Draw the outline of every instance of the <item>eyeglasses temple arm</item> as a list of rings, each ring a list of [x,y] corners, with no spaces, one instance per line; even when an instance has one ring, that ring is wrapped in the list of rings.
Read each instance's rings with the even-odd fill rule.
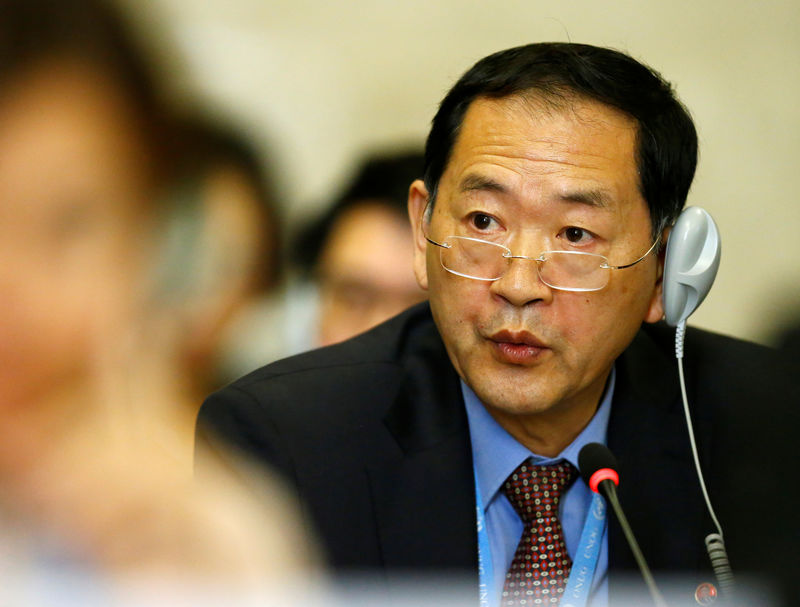
[[[615,266],[606,266],[610,269],[625,269],[633,266],[637,264],[643,260],[654,251],[656,247],[659,243],[661,239],[661,235],[659,235],[648,250],[639,258],[631,263],[625,265]]]
[[[440,243],[433,240],[423,233],[423,235],[427,242],[436,246],[442,247],[443,248],[448,249],[452,248],[452,245],[444,243]]]

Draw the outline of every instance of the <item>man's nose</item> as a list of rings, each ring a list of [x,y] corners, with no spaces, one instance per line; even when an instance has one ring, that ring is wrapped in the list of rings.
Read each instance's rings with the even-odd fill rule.
[[[553,290],[540,279],[538,263],[535,258],[512,258],[504,275],[492,283],[490,290],[493,294],[504,299],[513,305],[521,307],[536,302],[548,303],[552,300]]]

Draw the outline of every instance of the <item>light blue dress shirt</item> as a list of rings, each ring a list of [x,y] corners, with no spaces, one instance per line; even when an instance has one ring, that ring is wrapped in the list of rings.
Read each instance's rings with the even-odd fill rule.
[[[584,445],[591,442],[605,443],[615,381],[615,370],[612,369],[603,398],[594,417],[578,437],[555,458],[546,458],[533,453],[518,442],[492,418],[471,389],[462,380],[461,385],[467,413],[477,480],[483,505],[493,567],[492,589],[495,599],[491,604],[498,604],[505,578],[523,531],[523,523],[501,490],[502,484],[518,465],[529,458],[536,464],[551,464],[565,459],[578,469],[578,454]],[[569,556],[573,557],[578,548],[580,537],[594,495],[580,477],[572,485],[559,502],[559,515]],[[592,607],[608,607],[608,534],[606,525],[588,604]]]

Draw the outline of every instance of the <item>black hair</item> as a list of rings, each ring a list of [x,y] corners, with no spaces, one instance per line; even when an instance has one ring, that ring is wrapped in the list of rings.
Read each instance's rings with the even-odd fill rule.
[[[317,218],[301,231],[296,241],[294,255],[302,270],[312,271],[321,257],[322,251],[337,220],[345,211],[366,201],[383,205],[405,219],[407,215],[407,204],[409,187],[414,180],[422,178],[424,169],[424,156],[421,150],[389,152],[368,154],[361,162],[350,182],[329,207]]]
[[[641,192],[649,207],[653,235],[657,236],[663,228],[674,222],[684,205],[694,176],[697,160],[697,134],[689,113],[676,96],[671,86],[658,73],[627,55],[612,49],[572,43],[537,43],[501,51],[480,60],[460,78],[444,98],[433,120],[425,151],[425,183],[432,205],[435,200],[439,182],[448,162],[466,112],[471,103],[477,98],[499,98],[530,94],[558,103],[575,97],[593,100],[614,108],[631,117],[637,124],[636,150]]]

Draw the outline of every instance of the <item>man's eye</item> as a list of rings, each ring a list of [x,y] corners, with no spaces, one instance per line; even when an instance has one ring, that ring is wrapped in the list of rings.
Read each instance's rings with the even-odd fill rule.
[[[482,213],[477,213],[472,216],[471,221],[474,227],[480,230],[486,230],[490,228],[494,219],[490,216]]]
[[[578,244],[591,238],[591,233],[582,228],[571,226],[573,227],[568,227],[563,230],[563,236],[569,243]]]

